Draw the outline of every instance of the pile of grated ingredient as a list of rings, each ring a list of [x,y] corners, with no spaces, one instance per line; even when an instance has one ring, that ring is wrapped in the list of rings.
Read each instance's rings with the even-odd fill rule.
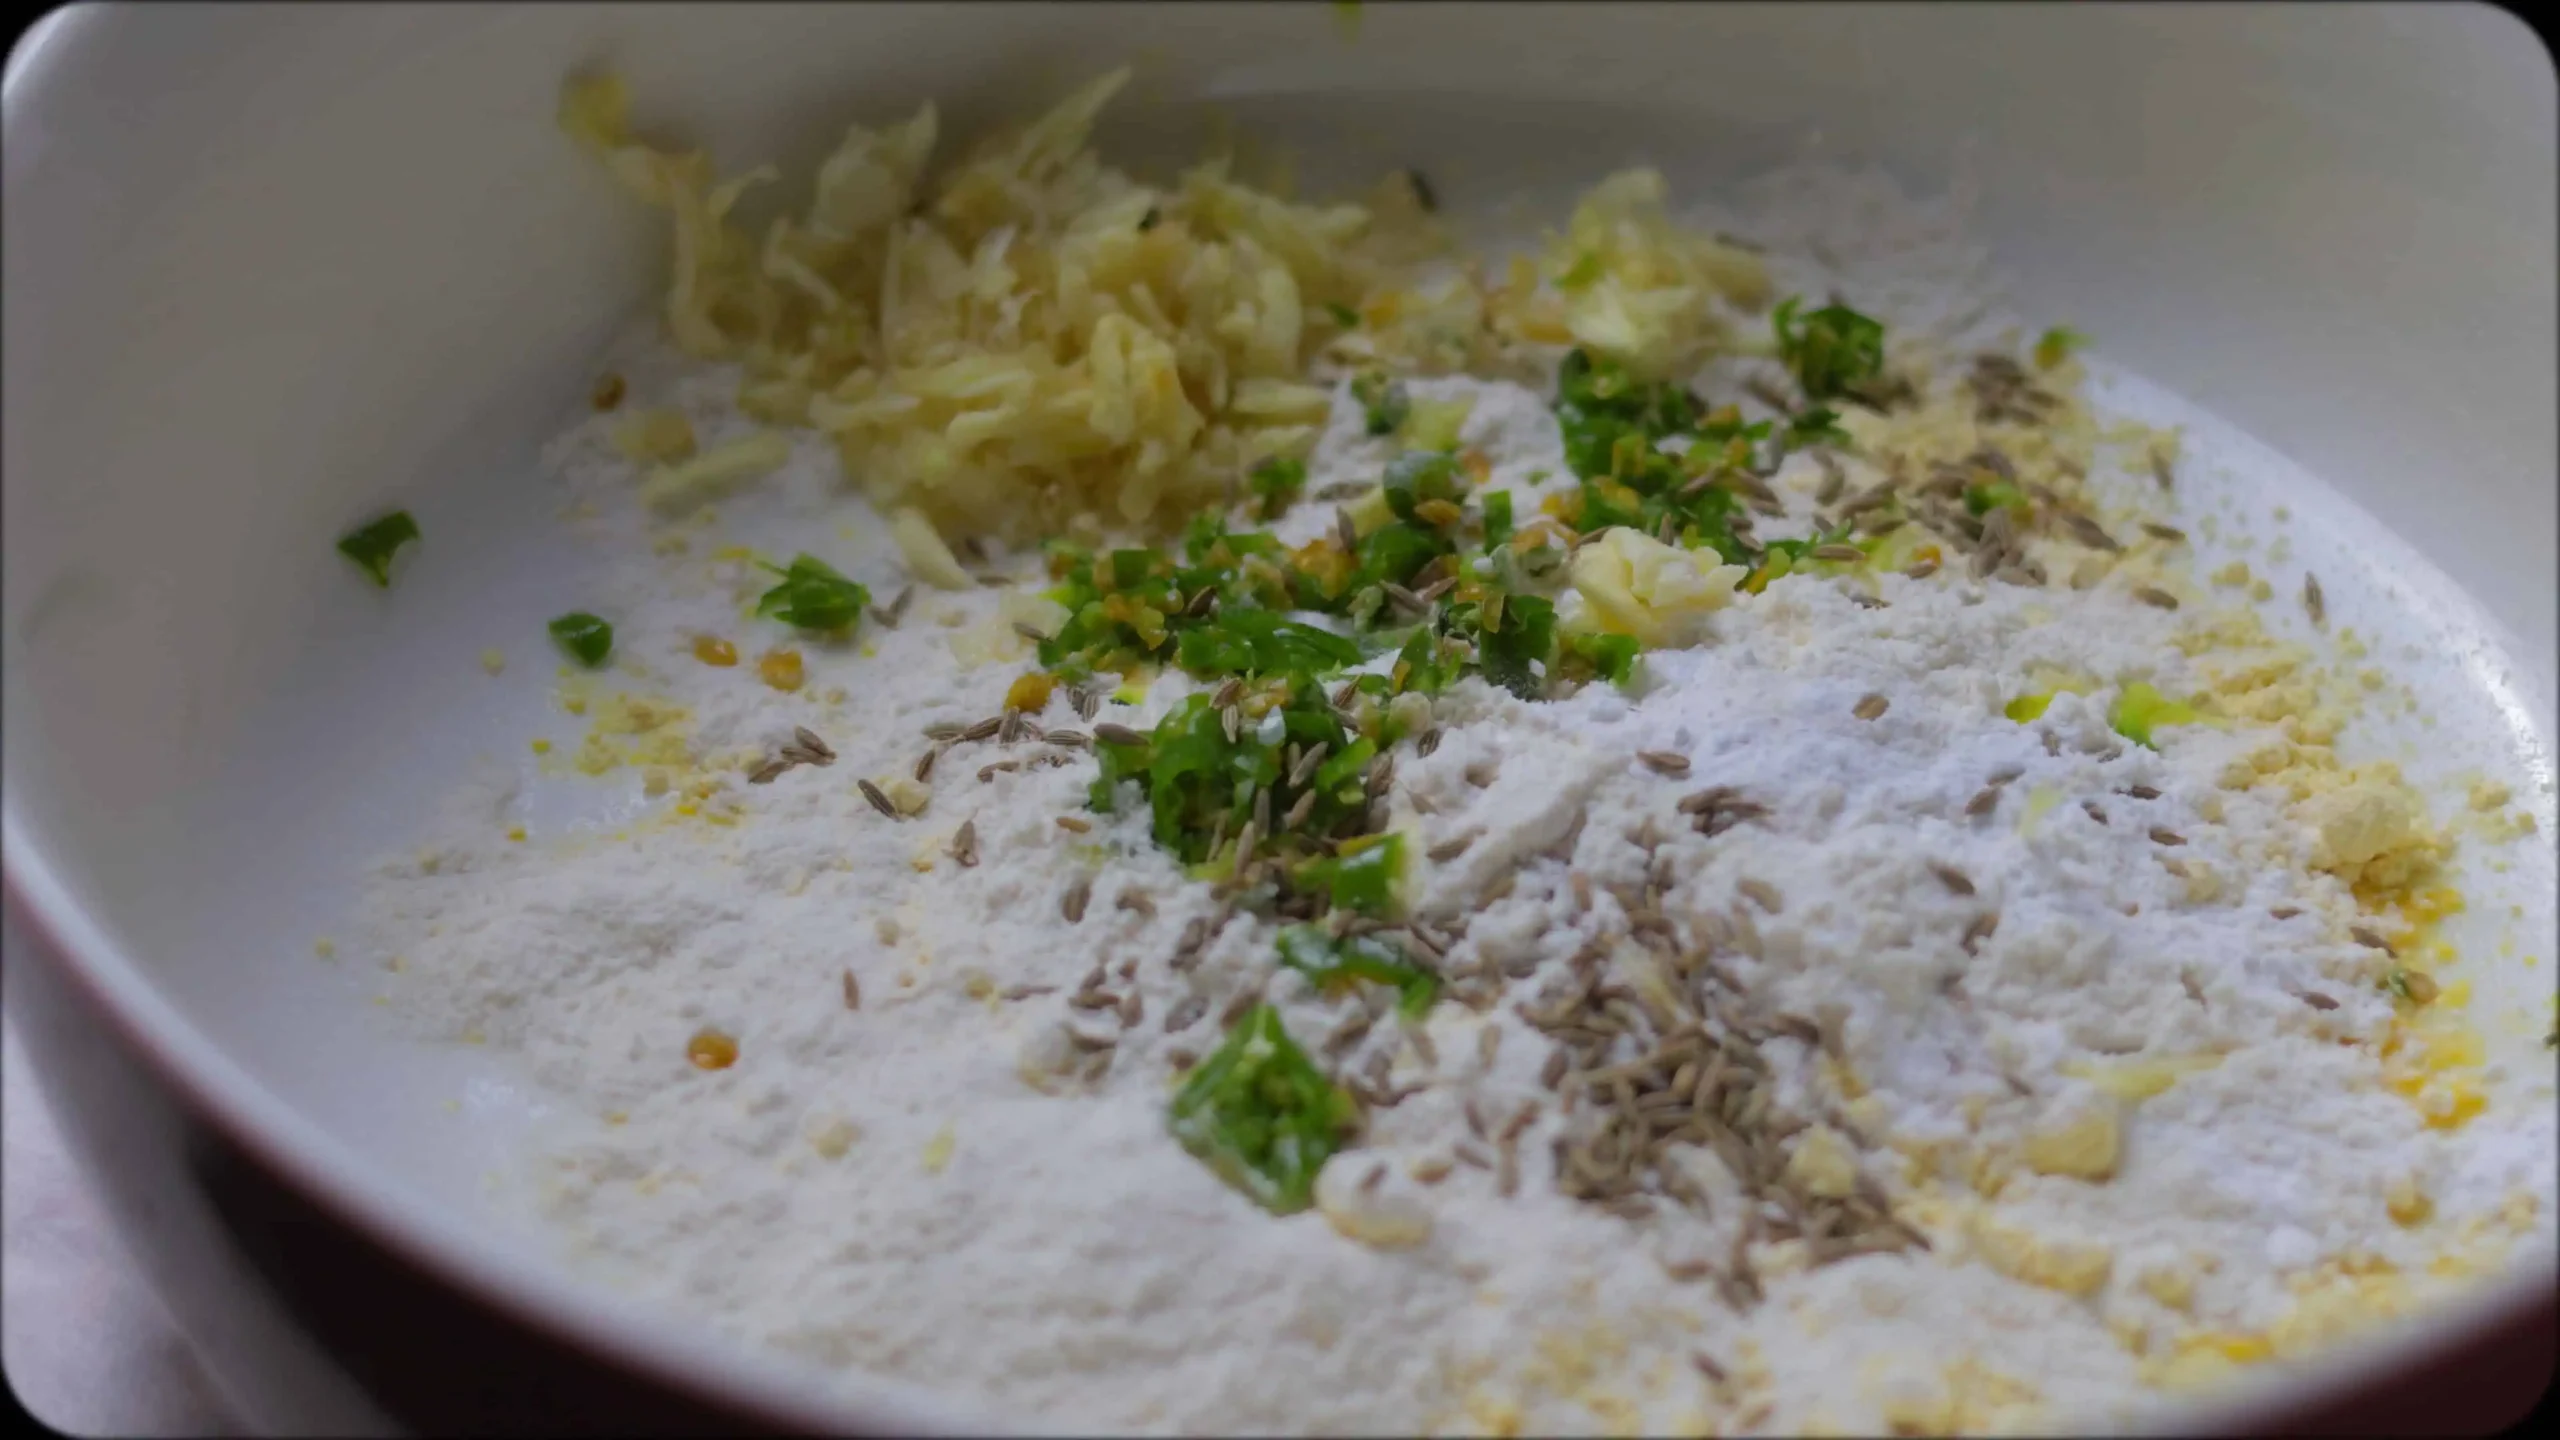
[[[586,536],[613,558],[595,594],[617,658],[559,687],[584,742],[546,754],[531,781],[623,787],[624,822],[527,837],[515,772],[468,790],[422,852],[383,867],[364,943],[402,972],[395,999],[433,1033],[512,1053],[596,1131],[543,1160],[545,1200],[583,1263],[638,1296],[844,1375],[889,1374],[1076,1426],[1188,1431],[1945,1433],[2101,1424],[2422,1304],[2552,1226],[2552,1116],[2493,1097],[2430,938],[2456,872],[2452,835],[2389,766],[2342,759],[2363,692],[2189,572],[2175,434],[2093,413],[2065,334],[2017,353],[1954,211],[1907,202],[1879,177],[1789,172],[1711,221],[1763,248],[1727,301],[1835,293],[1858,305],[1783,306],[1757,346],[1726,319],[1649,328],[1630,299],[1667,288],[1588,207],[1517,289],[1520,307],[1615,297],[1456,375],[1358,343],[1314,347],[1277,378],[1323,388],[1311,452],[1217,453],[1218,479],[1161,493],[1254,508],[1193,529],[1192,569],[1086,519],[1041,553],[926,540],[840,488],[840,438],[763,429],[755,372],[634,334],[555,458]],[[771,451],[717,506],[651,504],[648,430],[704,452]],[[852,626],[785,623],[830,595],[861,610]],[[1227,780],[1180,788],[1183,746]],[[1388,579],[1383,534],[1428,554]],[[1051,163],[1085,174],[1080,122]]]

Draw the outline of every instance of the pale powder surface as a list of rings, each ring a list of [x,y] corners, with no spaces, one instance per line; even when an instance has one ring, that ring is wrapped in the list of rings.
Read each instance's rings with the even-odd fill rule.
[[[1785,1143],[1866,1140],[1860,1161],[1933,1246],[1804,1269],[1802,1242],[1755,1245],[1768,1296],[1740,1314],[1674,1269],[1731,1251],[1746,1201],[1700,1156],[1713,1211],[1618,1219],[1551,1188],[1547,1043],[1511,1009],[1440,1005],[1419,1044],[1385,1018],[1341,1058],[1417,1088],[1326,1170],[1320,1211],[1269,1217],[1165,1134],[1174,1048],[1205,1054],[1229,999],[1259,989],[1310,1042],[1383,997],[1321,997],[1273,963],[1270,925],[1236,917],[1187,971],[1167,959],[1213,900],[1150,843],[1143,815],[1088,812],[1092,760],[978,773],[1046,747],[961,744],[911,791],[924,725],[992,716],[1030,658],[995,589],[915,593],[901,623],[830,648],[745,616],[766,578],[719,545],[822,552],[887,602],[909,577],[821,445],[664,554],[631,512],[632,471],[593,419],[571,430],[553,456],[588,529],[615,557],[597,608],[618,618],[620,673],[573,687],[623,765],[585,783],[630,791],[627,823],[507,840],[519,783],[503,775],[458,797],[421,852],[383,867],[363,944],[403,960],[399,1003],[429,1032],[506,1050],[602,1130],[532,1164],[574,1255],[637,1297],[842,1372],[891,1372],[1056,1424],[1179,1430],[1999,1428],[2101,1423],[2145,1397],[2144,1371],[2198,1337],[2283,1327],[2342,1265],[2419,1273],[2469,1226],[2551,1224],[2550,1115],[2520,1102],[2448,1131],[2381,1086],[2369,1043],[2390,1025],[2341,884],[2308,868],[2309,834],[2266,793],[2217,783],[2251,730],[2186,731],[2162,752],[2124,743],[2097,702],[2062,694],[2033,726],[2000,717],[2041,665],[2149,679],[2171,694],[2201,682],[2168,614],[2111,585],[2079,593],[1887,575],[1869,609],[1831,580],[1792,576],[1718,614],[1703,646],[1650,655],[1644,684],[1531,705],[1469,680],[1440,700],[1435,753],[1400,755],[1393,816],[1413,837],[1417,913],[1465,931],[1446,967],[1500,966],[1517,1001],[1541,994],[1587,944],[1627,944],[1623,902],[1657,841],[1668,915],[1749,924],[1758,945],[1728,964],[1765,1007],[1836,1020],[1840,1060],[1783,1037],[1767,1043],[1781,1098],[1827,1120]],[[1841,287],[1912,344],[1970,336],[1998,317],[1948,207],[1913,206],[1871,175],[1769,181],[1726,224],[1773,245],[1791,288]],[[1415,393],[1475,399],[1464,434],[1528,515],[1565,470],[1543,397],[1508,383],[1445,379]],[[615,357],[640,404],[686,409],[708,443],[736,431],[730,376],[683,367],[637,338]],[[2123,1137],[2111,1180],[2035,1174],[2019,1160],[2030,1140],[2104,1112]],[[686,797],[684,784],[799,727],[825,737],[838,762]],[[1341,403],[1315,457],[1309,490],[1372,479],[1385,453]],[[1475,1119],[1500,1125],[1527,1107],[1517,1194],[1452,1155]],[[1673,807],[1700,784],[1731,784],[1771,807],[1767,820],[1706,838]],[[1130,1027],[1067,1002],[1097,964],[1142,1010]],[[1095,718],[1145,728],[1190,687],[1173,673]],[[758,651],[779,642],[802,652],[808,682],[788,695],[757,680]],[[2153,1062],[2175,1067],[2158,1094],[2119,1100],[2091,1076]],[[714,1074],[687,1063],[688,1038],[708,1026],[738,1039],[738,1063]],[[651,735],[682,738],[668,796],[639,795]],[[1109,1070],[1090,1086],[1056,1077],[1095,1034],[1118,1036]],[[855,780],[930,799],[912,820],[879,816]],[[697,634],[734,640],[736,668],[693,659]],[[1276,527],[1294,540],[1332,523],[1314,501]],[[2433,1214],[2412,1228],[2385,1207],[2415,1186]],[[2003,1182],[1978,1188],[1917,1177],[1969,1165]],[[1688,757],[1680,782],[1635,761],[1640,750]],[[1801,512],[1816,474],[1804,465],[1778,484]],[[945,849],[968,821],[981,861],[964,868]],[[1038,720],[1082,729],[1061,694]]]

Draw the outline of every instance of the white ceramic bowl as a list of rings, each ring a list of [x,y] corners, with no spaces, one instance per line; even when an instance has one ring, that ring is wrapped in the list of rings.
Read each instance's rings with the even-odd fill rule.
[[[11,1005],[175,1311],[252,1422],[286,1428],[629,1423],[897,1428],[973,1421],[967,1400],[879,1387],[848,1399],[675,1325],[623,1312],[557,1267],[515,1210],[478,1183],[541,1118],[540,1102],[479,1058],[386,1044],[358,983],[311,961],[368,856],[390,850],[471,753],[523,732],[539,683],[456,690],[490,632],[560,608],[573,582],[534,463],[535,446],[577,402],[607,333],[653,293],[660,238],[553,130],[560,77],[602,61],[723,160],[812,161],[845,123],[937,98],[960,130],[1133,57],[1144,77],[1104,140],[1171,157],[1193,152],[1213,107],[1302,151],[1311,181],[1419,162],[1451,196],[1559,195],[1621,160],[1648,158],[1689,193],[1810,145],[1931,181],[1964,154],[1983,185],[1982,226],[2026,311],[2068,316],[2118,360],[2249,429],[2333,485],[2479,684],[2492,688],[2545,778],[2554,723],[2554,86],[2550,55],[2512,15],[2469,7],[1370,6],[1350,41],[1327,6],[164,7],[60,12],[21,41],[6,78],[6,819]],[[2372,1418],[2428,1357],[2548,1323],[2549,1254],[2477,1297],[2244,1399],[2211,1423],[2295,1423],[2324,1403]],[[349,583],[329,544],[348,523],[392,501],[435,512],[435,540],[392,600]]]

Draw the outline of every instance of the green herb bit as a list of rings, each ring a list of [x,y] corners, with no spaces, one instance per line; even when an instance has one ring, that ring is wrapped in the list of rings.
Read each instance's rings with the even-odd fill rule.
[[[1321,989],[1340,989],[1360,980],[1383,985],[1398,991],[1397,1012],[1406,1019],[1418,1019],[1428,1011],[1439,995],[1439,976],[1410,962],[1401,952],[1372,936],[1334,938],[1315,925],[1295,925],[1281,931],[1277,943],[1282,964],[1299,971]]]
[[[1596,251],[1586,251],[1577,256],[1573,264],[1554,279],[1559,290],[1574,292],[1586,288],[1602,277],[1605,263]]]
[[[2165,697],[2151,684],[2139,681],[2124,684],[2111,712],[2110,725],[2117,733],[2147,748],[2156,748],[2152,732],[2159,725],[2193,723],[2200,717],[2192,705]]]
[[[1505,545],[1515,534],[1513,495],[1507,491],[1490,491],[1482,496],[1480,503],[1481,521],[1486,551],[1490,551]]]
[[[1478,606],[1476,644],[1479,667],[1485,679],[1528,701],[1544,697],[1546,670],[1555,655],[1554,608],[1552,602],[1539,597],[1496,593],[1490,604]]]
[[[2029,723],[2041,717],[2049,707],[2054,697],[2054,692],[2043,692],[2019,696],[2004,705],[2003,713],[2006,718],[2019,723]]]
[[[1202,679],[1235,675],[1322,675],[1360,662],[1364,657],[1358,643],[1304,622],[1289,620],[1269,610],[1241,609],[1220,612],[1215,618],[1179,634],[1176,660],[1183,669]]]
[[[783,579],[761,597],[756,609],[757,616],[775,618],[800,629],[828,632],[845,630],[856,622],[869,602],[868,590],[840,574],[823,561],[803,551],[785,568],[760,561],[761,567]]]
[[[1337,302],[1327,304],[1324,308],[1337,325],[1344,329],[1356,329],[1359,324],[1359,314],[1350,306]]]
[[[1555,406],[1569,464],[1576,475],[1588,478],[1611,475],[1631,483],[1648,478],[1665,483],[1682,477],[1672,457],[1658,455],[1656,443],[1673,435],[1691,433],[1698,427],[1703,406],[1686,391],[1665,381],[1640,382],[1622,365],[1575,349],[1560,364]]]
[[[1403,383],[1388,378],[1383,372],[1371,370],[1356,376],[1351,383],[1350,392],[1354,400],[1363,406],[1366,431],[1371,437],[1392,434],[1405,420],[1410,412],[1410,400]]]
[[[1326,1076],[1290,1037],[1273,1007],[1259,1003],[1238,1020],[1223,1044],[1189,1073],[1172,1100],[1168,1128],[1185,1149],[1211,1166],[1222,1178],[1274,1214],[1301,1212],[1311,1204],[1314,1179],[1327,1159],[1360,1129],[1362,1113],[1356,1099]]]
[[[2039,369],[2049,370],[2058,367],[2072,354],[2086,345],[2088,337],[2068,327],[2054,327],[2044,332],[2035,343],[2031,357]]]
[[[1334,856],[1314,858],[1301,866],[1295,879],[1300,891],[1326,891],[1333,907],[1371,916],[1386,917],[1396,905],[1396,885],[1404,870],[1403,842],[1397,835],[1381,834],[1343,842]]]
[[[550,621],[548,627],[551,636],[561,647],[589,669],[603,665],[613,646],[613,629],[609,623],[592,614],[584,612],[569,612]]]
[[[1089,805],[1104,814],[1115,810],[1121,785],[1135,782],[1150,804],[1154,839],[1187,864],[1203,864],[1230,854],[1257,792],[1269,792],[1273,817],[1289,814],[1308,791],[1316,796],[1289,832],[1265,837],[1257,853],[1289,858],[1338,833],[1356,833],[1367,812],[1362,770],[1376,751],[1373,742],[1346,729],[1316,680],[1300,674],[1287,680],[1283,703],[1256,719],[1246,719],[1230,740],[1221,710],[1203,693],[1187,697],[1142,743],[1116,743],[1096,737],[1098,776],[1089,793]],[[1322,744],[1328,757],[1299,785],[1291,785],[1284,762],[1291,743],[1304,755]]]
[[[1464,497],[1464,484],[1455,458],[1439,451],[1407,451],[1390,461],[1380,482],[1389,507],[1399,520],[1440,530],[1455,523],[1458,503]],[[1436,501],[1447,508],[1422,509]]]
[[[1275,519],[1295,503],[1304,488],[1307,475],[1305,463],[1295,458],[1275,457],[1258,464],[1249,474],[1248,485],[1258,500],[1258,512],[1263,520]]]
[[[1564,678],[1579,680],[1598,678],[1623,687],[1632,680],[1641,654],[1640,644],[1632,636],[1605,634],[1567,636],[1563,642],[1559,657]]]
[[[1800,315],[1801,297],[1789,297],[1774,308],[1773,326],[1780,357],[1794,375],[1807,399],[1823,400],[1850,395],[1882,375],[1884,328],[1878,321],[1837,303]]]
[[[337,545],[338,550],[364,569],[380,587],[388,588],[390,567],[393,555],[402,545],[420,539],[420,532],[413,518],[404,510],[394,510],[339,538]]]
[[[1963,492],[1963,501],[1969,513],[1980,516],[1995,508],[2006,508],[2024,512],[2029,506],[2028,498],[2020,486],[2004,481],[1995,481],[1989,483],[1968,485]]]
[[[1853,443],[1847,431],[1839,425],[1839,413],[1827,407],[1817,406],[1808,409],[1791,418],[1783,435],[1783,442],[1788,449],[1801,449],[1823,446],[1845,448]]]

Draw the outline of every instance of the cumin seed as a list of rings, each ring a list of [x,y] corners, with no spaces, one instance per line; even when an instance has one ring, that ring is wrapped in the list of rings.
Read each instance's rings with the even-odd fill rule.
[[[2306,571],[2301,596],[2303,606],[2315,628],[2325,628],[2326,619],[2325,596],[2315,574]]]
[[[869,779],[859,779],[856,786],[867,802],[882,815],[893,820],[900,818],[895,807],[886,795]]]
[[[1866,721],[1872,721],[1881,717],[1887,712],[1891,701],[1880,693],[1869,692],[1856,703],[1852,711],[1853,717]]]
[[[841,984],[842,997],[845,1008],[850,1011],[858,1011],[861,1007],[861,996],[858,978],[849,967],[842,971]]]
[[[2132,593],[2135,598],[2145,604],[2166,610],[2175,611],[2181,606],[2176,596],[2155,587],[2143,586],[2135,589]]]
[[[1691,762],[1686,756],[1672,752],[1652,750],[1637,751],[1636,758],[1655,773],[1674,778],[1684,777],[1690,772]]]
[[[1093,725],[1093,733],[1096,740],[1102,743],[1124,746],[1134,746],[1147,744],[1147,737],[1142,733],[1129,727],[1113,723],[1105,722]]]
[[[1070,924],[1080,923],[1086,911],[1091,896],[1091,880],[1081,877],[1072,883],[1062,896],[1060,907],[1062,917]]]
[[[1960,896],[1969,896],[1976,893],[1975,885],[1963,871],[1951,865],[1933,862],[1929,867],[1934,876],[1951,892]]]

